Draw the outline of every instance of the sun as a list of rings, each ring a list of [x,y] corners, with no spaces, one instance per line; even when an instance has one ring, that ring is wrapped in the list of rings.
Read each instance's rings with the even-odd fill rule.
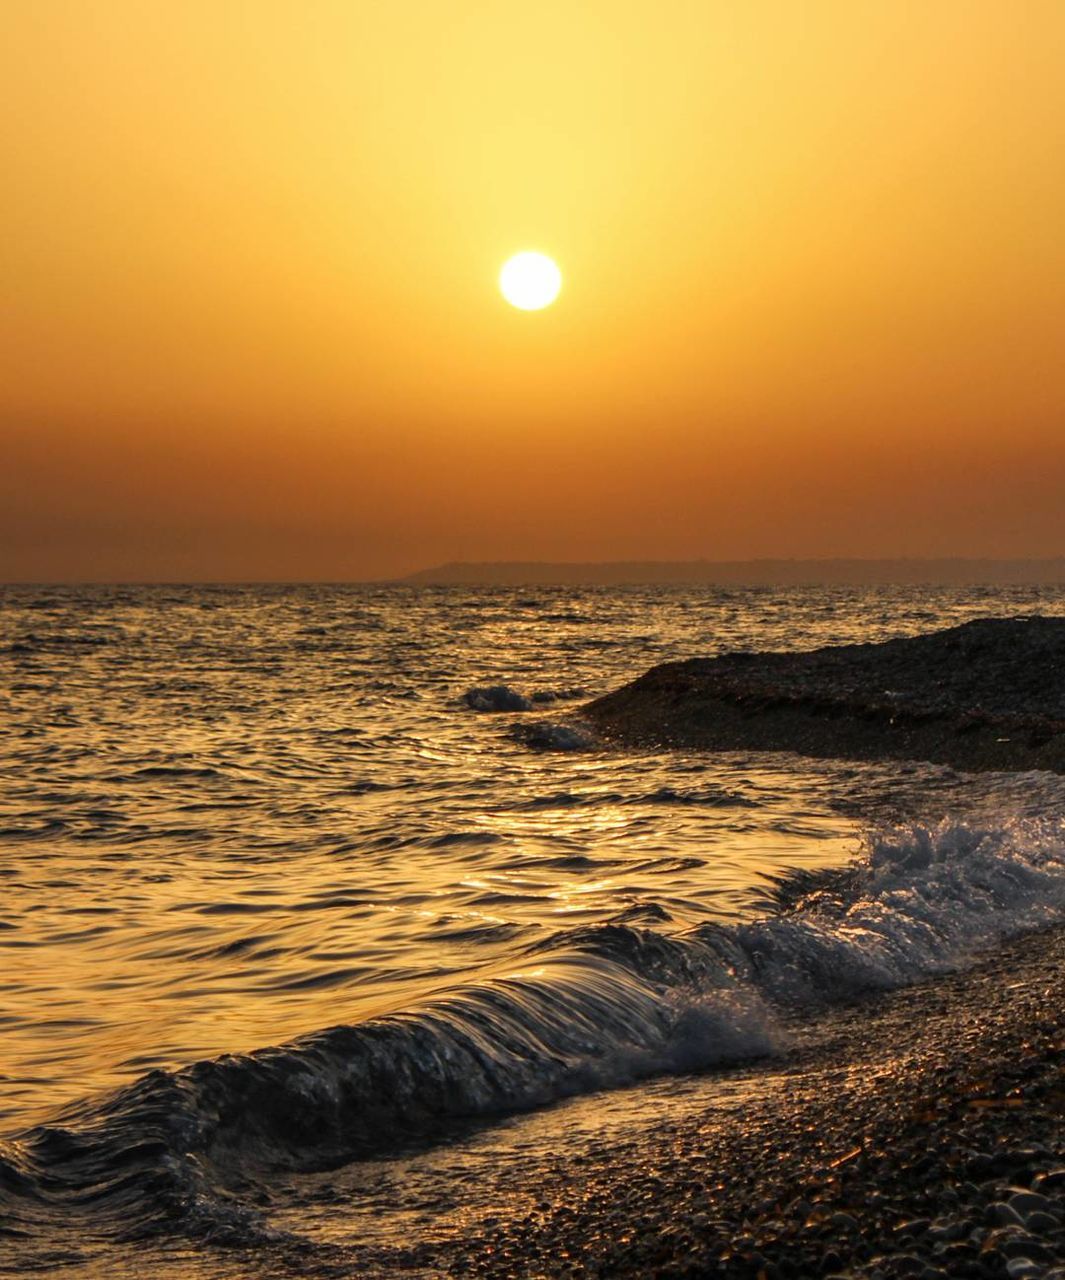
[[[502,267],[499,277],[499,287],[504,298],[514,307],[524,310],[539,310],[554,302],[561,288],[562,276],[558,266],[551,258],[539,252],[525,251],[512,256]]]

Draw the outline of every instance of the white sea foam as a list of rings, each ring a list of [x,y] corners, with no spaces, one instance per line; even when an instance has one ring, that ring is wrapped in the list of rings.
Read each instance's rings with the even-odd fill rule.
[[[994,827],[975,827],[954,823],[899,829],[869,837],[865,855],[852,868],[838,874],[836,888],[812,892],[787,912],[732,927],[728,932],[746,961],[740,972],[764,994],[778,1001],[832,1000],[858,991],[896,988],[957,966],[978,950],[1006,938],[1061,921],[1065,913],[1065,825],[1059,820],[1029,818]]]

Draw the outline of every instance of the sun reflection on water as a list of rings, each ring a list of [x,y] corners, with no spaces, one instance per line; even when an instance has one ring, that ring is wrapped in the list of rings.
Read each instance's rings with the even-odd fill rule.
[[[957,808],[1038,806],[1059,782],[1031,778],[1014,794],[1001,778],[968,779],[929,766],[856,766],[774,757],[529,750],[509,734],[522,715],[476,715],[458,702],[470,685],[503,682],[532,691],[582,688],[592,696],[658,662],[726,648],[776,647],[898,634],[988,611],[987,599],[974,592],[723,592],[686,590],[417,592],[393,588],[6,588],[0,595],[0,639],[9,683],[0,711],[0,955],[5,975],[0,1125],[7,1128],[156,1066],[251,1049],[418,1000],[428,992],[518,965],[530,948],[567,928],[615,922],[671,931],[765,909],[756,890],[786,867],[836,865],[852,856],[862,824]],[[998,599],[998,610],[1064,612],[1063,595],[1017,590]],[[573,704],[546,702],[524,718],[563,720]]]

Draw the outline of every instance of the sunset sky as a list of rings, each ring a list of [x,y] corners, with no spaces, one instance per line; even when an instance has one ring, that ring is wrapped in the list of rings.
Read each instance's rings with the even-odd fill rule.
[[[541,0],[536,4],[481,0],[10,0],[0,18],[0,299],[0,579],[345,579],[396,574],[450,559],[601,559],[787,556],[1052,555],[1065,553],[1065,7],[1061,0],[744,0]],[[525,248],[550,254],[565,277],[557,303],[534,313],[508,307],[496,285],[503,260]]]

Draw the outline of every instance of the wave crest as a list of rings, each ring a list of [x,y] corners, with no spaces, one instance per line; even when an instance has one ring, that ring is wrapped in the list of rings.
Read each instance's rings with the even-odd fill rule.
[[[148,1074],[129,1087],[64,1118],[64,1125],[32,1129],[0,1153],[0,1206],[72,1212],[72,1206],[110,1206],[123,1230],[242,1231],[260,1230],[254,1212],[225,1191],[257,1168],[323,1168],[392,1148],[406,1137],[424,1140],[451,1120],[504,1113],[663,1072],[704,1068],[770,1054],[781,1046],[788,1013],[830,1005],[865,991],[897,988],[958,966],[973,952],[1004,938],[1061,921],[1065,913],[1065,823],[1030,819],[984,829],[955,824],[891,831],[870,838],[862,858],[841,872],[786,877],[775,886],[776,910],[748,923],[703,926],[678,936],[616,923],[564,931],[528,950],[519,971],[440,994],[409,1010],[319,1032],[288,1045]]]

